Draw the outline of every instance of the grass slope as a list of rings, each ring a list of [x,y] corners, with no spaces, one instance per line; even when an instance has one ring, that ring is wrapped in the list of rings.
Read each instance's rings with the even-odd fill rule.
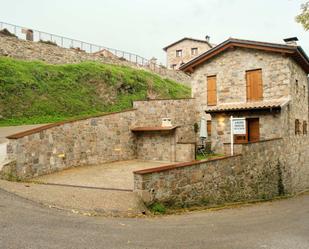
[[[133,100],[143,100],[147,98],[147,93],[160,98],[177,98],[190,97],[190,89],[169,79],[164,79],[155,74],[149,72],[128,67],[104,64],[92,62],[86,62],[78,64],[58,65],[51,65],[40,62],[32,62],[22,61],[10,58],[0,57],[0,116],[0,126],[24,124],[46,123],[65,120],[73,118],[95,114],[117,111],[131,108]]]

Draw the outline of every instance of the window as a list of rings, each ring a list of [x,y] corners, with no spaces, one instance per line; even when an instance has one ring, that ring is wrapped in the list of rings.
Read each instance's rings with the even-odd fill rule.
[[[263,91],[262,74],[262,70],[260,69],[256,69],[258,70],[254,70],[246,71],[247,91],[247,101],[258,101],[263,99]]]
[[[209,119],[207,122],[207,132],[208,136],[211,136],[211,122]]]
[[[300,123],[299,119],[296,119],[295,122],[295,135],[299,135],[301,132],[300,127]]]
[[[307,133],[307,122],[305,121],[303,121],[303,134],[306,135]]]
[[[191,48],[191,55],[197,55],[198,53],[198,48]]]
[[[207,79],[207,105],[211,106],[212,105],[216,105],[217,103],[217,99],[216,82],[216,76],[208,76]]]
[[[298,93],[299,84],[298,86],[298,80],[296,78],[295,83],[295,91],[297,95]]]
[[[182,57],[182,50],[176,50],[176,57]]]

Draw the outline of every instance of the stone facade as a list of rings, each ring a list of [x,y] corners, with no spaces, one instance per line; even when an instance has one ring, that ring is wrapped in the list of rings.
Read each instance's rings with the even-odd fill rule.
[[[176,145],[176,161],[179,162],[187,162],[195,160],[196,143],[184,143],[178,142]]]
[[[134,101],[133,108],[134,108],[139,110],[137,114],[137,126],[161,126],[162,118],[170,118],[173,126],[178,126],[176,133],[176,143],[195,143],[197,138],[196,137],[197,135],[194,130],[194,123],[198,122],[198,113],[196,108],[196,104],[194,99],[180,99],[178,100],[161,100],[139,101]]]
[[[148,70],[181,83],[188,85],[190,85],[190,76],[180,71],[169,70],[162,67],[154,67],[148,66],[142,67],[135,64],[112,55],[106,52],[98,53],[87,53],[79,50],[73,49],[68,49],[57,46],[45,44],[46,43],[28,41],[17,39],[17,38],[0,35],[0,56],[6,56],[18,59],[27,60],[27,61],[36,60],[44,61],[44,62],[52,64],[58,64],[77,63],[85,61],[94,61],[111,64],[128,66],[143,70]]]
[[[192,59],[204,52],[205,52],[211,48],[211,45],[205,40],[206,41],[191,39],[185,39],[171,46],[166,49],[167,63],[167,67],[170,69],[178,69],[182,64],[187,62]],[[175,52],[179,50],[181,50],[181,56],[177,56]],[[196,53],[192,55],[192,49],[196,49]]]
[[[247,103],[246,82],[246,70],[262,69],[263,95],[263,101],[267,101],[277,99],[285,99],[290,100],[287,106],[282,107],[280,112],[272,111],[265,112],[253,111],[226,112],[215,114],[207,118],[212,120],[212,130],[211,139],[213,149],[219,152],[223,152],[223,144],[230,142],[230,129],[229,116],[250,118],[257,117],[260,119],[260,138],[261,140],[287,136],[295,133],[295,119],[299,119],[301,123],[308,122],[308,78],[305,72],[294,60],[279,53],[269,52],[264,52],[260,50],[241,48],[234,48],[223,52],[210,60],[197,67],[192,75],[192,96],[196,99],[201,116],[205,114],[205,110],[207,107],[207,76],[216,75],[217,89],[217,105],[229,103]]]
[[[195,140],[195,134],[193,130],[195,119],[194,100],[190,99],[175,100],[139,101],[133,103],[135,109],[130,110],[118,113],[113,113],[76,121],[52,124],[45,127],[28,131],[26,133],[18,134],[9,137],[9,142],[7,146],[7,165],[4,165],[2,175],[4,177],[3,172],[12,172],[16,178],[22,179],[50,173],[71,167],[97,164],[112,161],[137,159],[168,161],[174,162],[183,160],[188,161],[194,160],[195,152],[192,148],[192,144],[186,147],[189,149],[183,154],[184,147],[177,144],[176,141],[186,140],[191,142]],[[135,133],[130,130],[139,126],[161,126],[161,118],[170,116],[175,124],[185,124],[172,132]],[[166,107],[160,109],[160,105]],[[189,108],[188,111],[180,111]]]
[[[149,204],[156,202],[160,202],[170,206],[179,206],[199,204],[206,205],[214,205],[229,202],[233,202],[253,200],[268,199],[281,195],[294,194],[309,189],[309,140],[307,136],[299,138],[292,136],[293,137],[242,145],[242,155],[231,156],[205,161],[177,164],[149,170],[143,170],[135,172],[135,183],[134,188],[136,192],[140,194],[146,203]]]
[[[162,132],[158,133],[150,132],[152,133],[144,133],[144,136],[140,138],[144,145],[143,151],[147,151],[146,155],[151,155],[150,151],[155,151],[151,158],[158,158],[166,161],[191,161],[195,159],[195,144],[197,140],[197,135],[194,130],[194,125],[197,121],[197,111],[195,101],[194,99],[181,99],[177,100],[159,100],[139,101],[135,101],[133,105],[137,110],[136,126],[143,126],[147,127],[156,126],[161,126],[162,118],[170,118],[173,126],[177,126],[175,133],[165,133],[163,136]],[[154,148],[156,146],[159,148]]]
[[[138,159],[174,162],[176,161],[176,150],[175,129],[170,131],[161,131],[143,132],[137,134],[137,157]]]

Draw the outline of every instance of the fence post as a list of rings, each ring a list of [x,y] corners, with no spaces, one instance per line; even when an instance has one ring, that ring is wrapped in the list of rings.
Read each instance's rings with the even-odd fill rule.
[[[148,60],[141,56],[124,51],[110,48],[107,48],[93,44],[89,43],[87,43],[77,40],[75,40],[61,36],[51,34],[43,32],[36,30],[33,32],[38,33],[38,39],[40,40],[44,39],[42,34],[46,34],[46,39],[48,39],[47,36],[50,36],[50,41],[54,42],[53,41],[55,35],[57,40],[55,40],[56,44],[58,42],[63,47],[69,47],[71,43],[71,47],[74,48],[74,40],[77,44],[81,44],[80,45],[81,50],[83,50],[86,44],[87,53],[88,51],[93,54],[94,49],[99,49],[100,52],[103,48],[115,54],[116,57],[120,57],[122,54],[122,57],[129,61],[138,65],[145,66],[148,62]],[[16,36],[18,36],[17,32],[21,29],[24,28],[19,26],[3,22],[0,22],[0,28],[3,29],[7,25],[10,30],[13,28],[13,31]],[[67,41],[68,43],[66,46],[63,41]],[[156,69],[156,68],[153,69],[157,70],[161,70],[161,68]],[[60,37],[60,42],[59,40]]]

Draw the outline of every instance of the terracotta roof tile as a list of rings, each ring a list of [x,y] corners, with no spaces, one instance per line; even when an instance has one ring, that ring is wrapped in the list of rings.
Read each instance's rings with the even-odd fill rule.
[[[209,113],[219,112],[230,111],[249,110],[260,109],[258,110],[265,109],[277,108],[281,109],[284,106],[289,103],[290,100],[287,98],[282,98],[278,99],[261,101],[247,102],[228,103],[224,103],[214,106],[208,106],[205,111]]]

